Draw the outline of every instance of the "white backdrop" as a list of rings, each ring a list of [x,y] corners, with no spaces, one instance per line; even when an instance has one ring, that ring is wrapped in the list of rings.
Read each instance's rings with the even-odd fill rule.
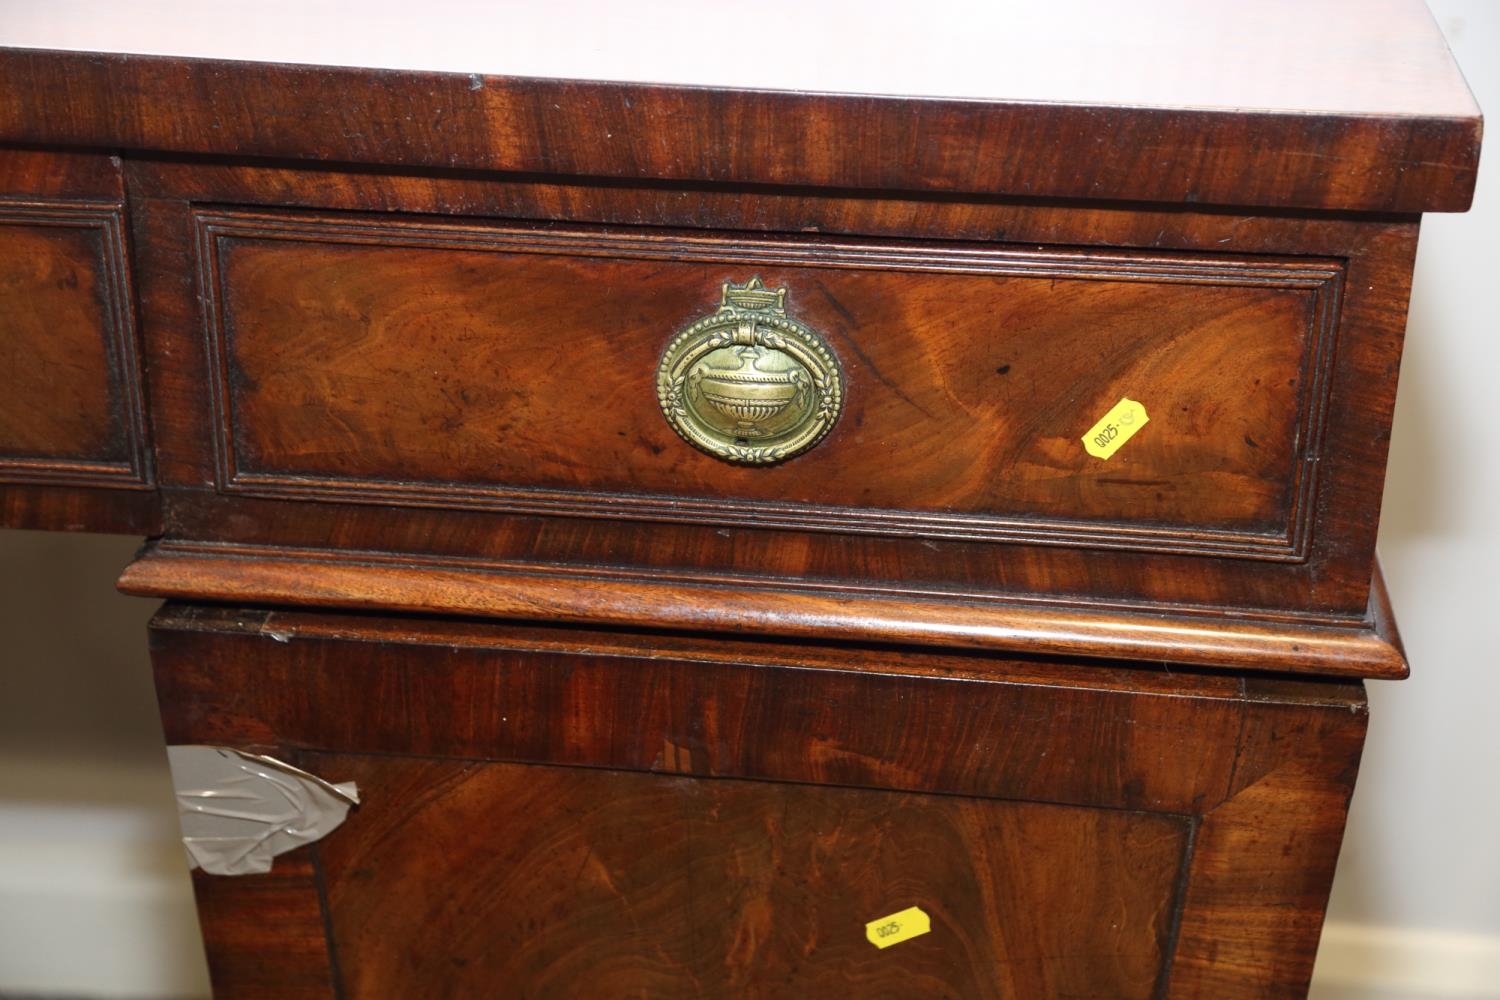
[[[1394,429],[1379,549],[1413,670],[1409,681],[1370,684],[1371,730],[1336,884],[1320,971],[1322,980],[1410,987],[1412,996],[1500,997],[1500,644],[1500,369],[1500,277],[1494,243],[1500,235],[1500,144],[1492,134],[1482,157],[1476,200],[1469,214],[1427,216],[1423,224]],[[1500,115],[1500,4],[1483,0],[1429,0],[1482,109]],[[1391,935],[1388,927],[1427,932]]]
[[[1409,682],[1371,684],[1371,733],[1335,891],[1314,997],[1323,1000],[1425,1000],[1440,997],[1500,998],[1500,660],[1491,616],[1500,617],[1500,357],[1493,244],[1500,231],[1500,148],[1486,153],[1474,209],[1469,215],[1429,217],[1424,224],[1391,459],[1380,550],[1414,670]],[[179,867],[164,762],[141,639],[149,604],[111,594],[106,583],[131,555],[132,541],[0,532],[0,964],[0,992],[51,992],[104,997],[201,997],[207,993],[185,877]],[[1483,108],[1500,109],[1500,4],[1483,0],[1433,0],[1432,6]]]

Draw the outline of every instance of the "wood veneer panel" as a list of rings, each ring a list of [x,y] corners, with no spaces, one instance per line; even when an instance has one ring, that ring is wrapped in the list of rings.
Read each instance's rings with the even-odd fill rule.
[[[193,886],[215,1000],[330,1000],[336,993],[312,851],[305,849],[277,858],[272,873],[241,877],[223,877],[194,872]]]
[[[1198,831],[1184,898],[1168,1000],[1213,1000],[1229,996],[1303,997],[1308,987],[1368,722],[1363,690],[1300,688],[1286,682],[1250,680],[1246,691],[1254,704],[1247,716],[1230,799],[1207,814]]]
[[[126,246],[121,167],[118,159],[95,153],[10,149],[0,152],[0,525],[18,528],[156,533],[159,529]]]
[[[95,234],[83,229],[58,229],[18,224],[13,216],[0,225],[0,288],[6,289],[0,307],[6,325],[0,336],[7,352],[3,370],[6,392],[0,396],[0,450],[8,457],[119,460],[128,458],[128,439],[115,420],[110,391],[110,372],[101,332],[105,325],[99,292],[99,249]]]
[[[169,742],[221,742],[665,771],[701,776],[796,781],[999,797],[1185,813],[1226,793],[1232,756],[1204,747],[1230,747],[1240,728],[1238,680],[1008,660],[999,657],[920,654],[856,647],[834,654],[775,644],[500,628],[440,622],[412,632],[403,621],[277,612],[203,610],[168,606],[153,626],[153,657]]]
[[[372,503],[395,502],[884,534],[1028,540],[1296,560],[1305,557],[1323,410],[1342,272],[1334,262],[1047,253],[967,246],[773,241],[687,234],[544,231],[240,214],[197,216],[206,294],[217,304],[207,332],[218,366],[221,490],[283,497],[328,496]],[[790,312],[826,336],[848,377],[845,408],[831,435],[810,454],[775,467],[737,468],[703,455],[670,432],[655,398],[655,364],[672,333],[716,307],[720,286],[755,274],[791,291]],[[1078,437],[1124,395],[1147,401],[1154,425],[1107,465],[1086,453]],[[891,466],[891,450],[911,458]]]
[[[73,199],[119,204],[123,197],[122,166],[119,157],[93,152],[74,152],[17,148],[7,148],[0,152],[0,190],[7,198],[28,199]]]
[[[489,994],[504,982],[525,998],[601,996],[802,998],[852,992],[860,996],[1087,997],[1114,1000],[1152,997],[1161,966],[1168,902],[1188,836],[1182,818],[862,790],[678,778],[604,771],[310,753],[305,759],[315,771],[358,783],[363,803],[340,834],[318,845],[345,998],[466,997]],[[865,941],[865,923],[912,905],[921,905],[933,919],[932,933],[881,951]]]
[[[891,885],[936,899],[934,914],[968,944],[940,966],[951,977],[1018,941],[1050,941],[1055,949],[1019,945],[993,979],[1029,995],[1123,996],[1146,981],[1150,949],[1162,949],[1152,977],[1168,997],[1237,1000],[1305,992],[1366,723],[1360,685],[1188,674],[1134,666],[505,626],[468,622],[168,606],[153,623],[153,654],[169,740],[273,747],[337,780],[358,777],[366,804],[319,846],[345,989],[375,989],[366,962],[384,978],[420,975],[439,985],[524,969],[542,983],[565,962],[597,962],[602,974],[648,978],[669,996],[698,960],[725,983],[762,963],[794,976],[820,974],[817,947],[845,956],[821,921],[842,924],[867,906],[888,913],[864,894]],[[258,910],[257,877],[218,880],[222,908],[204,911],[211,938],[233,955],[268,946],[263,925],[239,920]],[[327,945],[307,919],[287,930],[305,952]],[[980,942],[970,937],[1000,897],[1012,901]],[[494,946],[506,927],[525,929],[523,955]],[[1123,905],[1132,915],[1118,928],[1093,921]],[[911,951],[902,973],[939,975]],[[682,922],[680,899],[713,899]],[[785,917],[801,950],[789,945],[771,916]],[[615,928],[633,946],[617,947],[599,928]],[[662,948],[639,946],[660,926]],[[1084,932],[1084,957],[1066,950]]]
[[[27,530],[82,531],[144,536],[159,534],[163,528],[160,507],[156,494],[146,492],[19,484],[2,484],[0,488],[0,526]]]
[[[0,480],[94,486],[148,487],[144,450],[144,423],[125,263],[121,208],[69,201],[0,200],[0,399]]]
[[[596,177],[493,174],[469,170],[386,167],[353,169],[347,164],[141,156],[123,161],[135,197],[206,205],[257,206],[584,223],[920,239],[943,239],[1059,246],[1091,246],[1235,253],[1367,257],[1417,220],[1410,214],[1252,212],[1211,206],[1040,200],[1017,197],[724,184],[676,184],[648,179],[631,182]]]

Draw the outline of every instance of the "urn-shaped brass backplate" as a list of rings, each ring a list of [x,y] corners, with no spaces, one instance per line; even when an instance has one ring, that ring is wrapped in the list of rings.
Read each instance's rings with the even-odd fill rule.
[[[668,421],[683,439],[722,460],[749,465],[781,462],[810,448],[825,436],[840,414],[844,393],[843,375],[834,353],[818,334],[786,314],[786,288],[768,289],[757,276],[745,285],[724,284],[720,309],[677,334],[666,349],[658,370],[658,399]]]

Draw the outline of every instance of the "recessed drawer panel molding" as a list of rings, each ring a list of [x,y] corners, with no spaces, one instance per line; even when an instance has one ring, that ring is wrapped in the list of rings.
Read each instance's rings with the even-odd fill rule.
[[[213,383],[218,490],[259,496],[1042,544],[1298,561],[1307,558],[1328,378],[1344,274],[1339,261],[987,246],[511,227],[431,221],[197,209],[194,217]],[[676,334],[720,304],[725,283],[786,288],[786,308],[825,336],[848,378],[842,416],[815,450],[774,465],[735,468],[678,438],[658,408],[655,379],[661,353]],[[1144,404],[1152,422],[1106,462],[1090,455],[1080,438],[1124,396]]]
[[[152,488],[127,268],[122,206],[69,201],[0,201],[0,482],[148,490]]]

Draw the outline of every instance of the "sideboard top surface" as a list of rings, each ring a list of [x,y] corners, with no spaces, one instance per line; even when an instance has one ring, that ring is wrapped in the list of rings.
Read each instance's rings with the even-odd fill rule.
[[[1418,0],[1272,0],[1239,6],[1168,0],[1138,6],[1086,0],[1027,6],[959,2],[799,5],[777,0],[755,7],[674,3],[626,8],[579,0],[540,6],[485,5],[443,0],[417,6],[382,3],[272,4],[238,12],[169,0],[120,7],[89,0],[62,0],[7,13],[0,56],[0,142],[662,180],[1393,212],[1464,210],[1472,197],[1481,128],[1480,114],[1431,17]]]
[[[804,92],[1077,103],[1105,106],[1185,107],[1426,116],[1473,115],[1476,108],[1430,16],[1412,0],[1265,0],[1243,5],[1207,4],[1194,0],[1128,4],[1097,0],[1026,4],[941,0],[920,4],[883,0],[813,4],[771,0],[751,7],[673,1],[633,7],[590,0],[560,0],[540,5],[435,0],[419,5],[376,2],[275,3],[245,7],[162,0],[133,4],[127,19],[99,0],[57,0],[8,12],[5,43],[16,46],[266,62]]]

